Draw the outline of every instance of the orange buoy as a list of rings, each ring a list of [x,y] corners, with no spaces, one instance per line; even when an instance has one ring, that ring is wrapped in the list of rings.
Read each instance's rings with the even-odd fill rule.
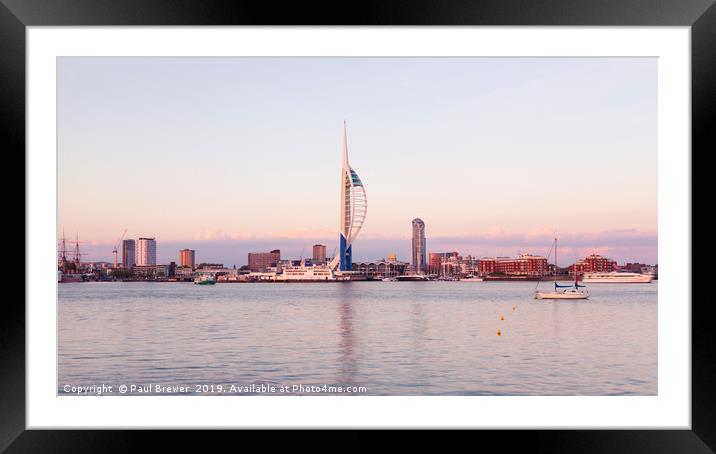
[[[514,304],[512,307],[513,312],[514,311],[516,310],[516,306]]]
[[[504,320],[504,316],[501,315],[500,318],[500,320]]]
[[[496,335],[497,333],[497,336],[501,336],[501,332],[498,328]]]

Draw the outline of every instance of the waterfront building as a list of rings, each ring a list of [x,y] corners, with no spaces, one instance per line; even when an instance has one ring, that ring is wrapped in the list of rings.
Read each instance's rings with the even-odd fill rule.
[[[427,269],[426,254],[425,224],[421,219],[416,218],[412,220],[412,269],[415,270],[416,274],[425,274]]]
[[[177,280],[182,281],[192,281],[195,276],[195,272],[191,268],[177,267],[174,272],[174,276]]]
[[[136,244],[136,265],[141,266],[156,266],[156,242],[155,238],[139,238]]]
[[[364,186],[357,173],[349,166],[346,125],[344,121],[343,165],[341,171],[341,185],[340,214],[339,255],[333,259],[331,266],[333,270],[337,265],[341,271],[352,271],[352,244],[361,229],[367,215],[367,198]]]
[[[139,277],[150,278],[154,278],[156,273],[157,269],[156,265],[143,265],[137,264],[133,269],[134,274]]]
[[[195,275],[201,274],[206,275],[213,275],[216,279],[220,276],[238,276],[239,272],[236,268],[227,268],[220,264],[210,264],[213,266],[208,266],[197,268],[195,271]]]
[[[469,275],[474,275],[478,273],[478,266],[477,268],[478,261],[473,256],[469,255],[460,259],[460,270],[461,274],[468,276]]]
[[[486,257],[479,260],[477,265],[478,273],[481,275],[489,275],[495,272],[496,264],[496,258],[488,258]]]
[[[532,276],[534,277],[547,275],[549,270],[546,257],[527,254],[522,254],[516,258],[505,257],[487,258],[480,259],[477,265],[478,272],[482,275],[497,274],[513,275]]]
[[[359,275],[376,278],[380,278],[393,277],[406,274],[406,273],[410,266],[408,263],[388,260],[378,260],[380,261],[364,262],[353,262],[352,271]]]
[[[187,249],[183,249],[179,251],[180,253],[180,267],[188,267],[193,270],[195,267],[195,250]]]
[[[159,279],[164,279],[169,277],[170,275],[170,265],[163,264],[163,265],[160,264],[155,266],[155,277]]]
[[[579,273],[604,272],[611,272],[617,270],[617,262],[597,254],[591,254],[591,255],[579,260],[572,266],[570,271],[576,271]]]
[[[264,272],[267,268],[276,267],[280,261],[280,249],[276,249],[269,252],[252,252],[248,254],[248,266],[250,271],[255,272]]]
[[[130,269],[136,265],[136,243],[134,239],[126,239],[122,241],[122,267]]]
[[[448,272],[442,268],[446,267],[449,261],[454,267],[458,265],[459,256],[458,252],[442,252],[438,253],[431,252],[429,255],[428,266],[429,264],[429,274],[453,274],[453,272],[448,273]],[[455,259],[451,261],[450,259]]]
[[[317,245],[313,245],[313,247],[312,260],[317,263],[324,263],[326,260],[326,246],[321,244],[315,244]]]
[[[196,270],[198,271],[213,270],[221,270],[225,269],[225,268],[224,264],[218,263],[205,263],[203,262],[196,266]]]
[[[607,258],[597,254],[592,254],[586,257],[584,261],[589,268],[589,272],[609,272],[616,271],[617,266],[616,261]]]

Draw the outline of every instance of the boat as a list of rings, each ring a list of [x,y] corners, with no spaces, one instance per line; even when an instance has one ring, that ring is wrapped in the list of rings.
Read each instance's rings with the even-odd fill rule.
[[[333,271],[328,265],[315,263],[303,258],[298,265],[287,265],[282,267],[282,273],[277,273],[275,277],[275,281],[298,282],[331,281],[335,281],[336,277]]]
[[[69,273],[59,272],[58,277],[58,282],[63,283],[76,283],[83,282],[83,278],[82,274],[78,273]]]
[[[555,261],[554,286],[554,291],[540,291],[536,289],[539,287],[539,280],[534,293],[534,299],[587,299],[589,296],[589,291],[579,289],[586,286],[583,285],[579,285],[579,274],[575,269],[575,280],[573,285],[562,285],[558,283],[557,278],[557,237],[554,241]]]
[[[384,282],[393,282],[397,280],[395,277],[386,277],[381,280]]]
[[[593,272],[591,273],[585,273],[583,280],[586,283],[650,283],[654,277],[648,274],[644,274],[627,272]]]
[[[484,280],[481,277],[472,275],[469,275],[462,279],[461,280],[461,281],[470,282],[481,282]]]
[[[399,281],[426,281],[428,280],[427,276],[423,275],[413,274],[409,274],[411,275],[400,275],[395,278]]]
[[[216,281],[213,276],[206,274],[198,276],[194,280],[194,284],[199,285],[213,285],[217,282]]]

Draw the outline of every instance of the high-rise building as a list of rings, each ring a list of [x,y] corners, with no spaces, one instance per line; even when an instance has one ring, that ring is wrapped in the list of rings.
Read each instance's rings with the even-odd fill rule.
[[[180,267],[188,267],[194,270],[195,266],[195,250],[187,249],[183,249],[179,251],[180,253]]]
[[[143,266],[156,266],[156,243],[155,238],[138,238],[136,245],[136,265]]]
[[[424,222],[418,218],[412,219],[412,267],[417,274],[425,274],[427,266],[426,259],[426,249],[425,226]]]
[[[269,252],[256,252],[248,253],[248,266],[250,271],[255,272],[261,272],[266,271],[267,268],[272,267],[276,267],[280,261],[280,250],[276,249]]]
[[[348,271],[352,270],[352,243],[357,236],[364,222],[367,211],[367,199],[365,190],[362,182],[357,173],[350,167],[348,159],[347,132],[345,122],[344,124],[343,163],[341,173],[340,225],[339,248],[340,271]]]
[[[314,262],[321,263],[325,262],[326,258],[326,246],[321,244],[315,244],[317,245],[313,245],[313,248],[312,259]]]
[[[136,264],[136,244],[135,240],[131,239],[125,239],[122,243],[122,264],[124,268],[133,268]]]

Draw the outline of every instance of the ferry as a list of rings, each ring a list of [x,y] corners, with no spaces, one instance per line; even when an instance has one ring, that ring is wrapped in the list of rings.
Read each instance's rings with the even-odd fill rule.
[[[282,273],[277,273],[275,276],[275,281],[296,282],[334,281],[337,279],[332,270],[328,265],[320,264],[314,264],[308,260],[301,260],[300,264],[296,265],[287,265],[282,268]]]
[[[647,274],[643,274],[627,272],[594,272],[590,273],[584,273],[583,282],[588,283],[649,283],[653,280],[653,276]]]
[[[194,279],[194,284],[199,285],[213,285],[217,282],[216,281],[213,276],[209,275],[200,275]]]

